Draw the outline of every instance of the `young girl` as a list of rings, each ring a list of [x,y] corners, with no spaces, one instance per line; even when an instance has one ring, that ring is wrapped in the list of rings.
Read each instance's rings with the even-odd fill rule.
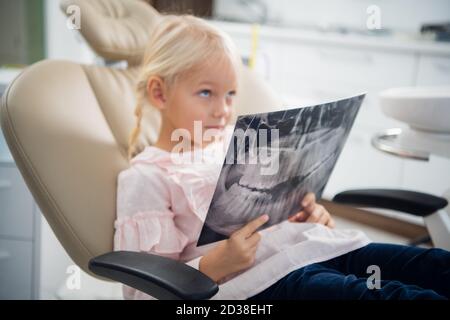
[[[257,229],[268,221],[268,212],[259,212],[260,216],[232,234],[229,239],[200,247],[196,245],[216,184],[224,158],[224,152],[217,151],[228,146],[233,127],[228,126],[232,118],[234,96],[237,92],[241,60],[231,40],[224,34],[201,19],[190,16],[163,16],[148,45],[137,86],[136,126],[130,137],[129,152],[131,167],[118,174],[117,215],[114,243],[115,250],[141,251],[177,259],[202,272],[219,284],[219,291],[213,299],[426,299],[444,299],[450,297],[450,254],[444,250],[371,243],[363,233],[352,230],[335,230],[333,220],[324,207],[316,203],[314,195],[309,193],[298,205],[303,210],[286,221],[257,233]],[[138,139],[145,108],[156,108],[162,117],[158,140],[152,145],[139,150]],[[128,299],[150,299],[148,295],[125,286],[123,295]],[[197,161],[175,161],[174,151],[179,145],[182,136],[188,143],[183,150],[183,158]],[[194,139],[199,128],[203,131],[214,130],[219,135],[214,139]]]

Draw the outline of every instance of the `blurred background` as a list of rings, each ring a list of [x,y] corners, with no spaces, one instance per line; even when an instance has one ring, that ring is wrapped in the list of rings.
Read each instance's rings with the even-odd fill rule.
[[[304,105],[343,97],[362,92],[368,92],[366,100],[324,194],[326,200],[342,190],[368,187],[406,188],[441,195],[449,188],[450,174],[450,159],[433,155],[427,163],[399,158],[375,150],[371,145],[372,136],[381,130],[405,126],[399,122],[386,116],[379,107],[378,94],[388,88],[406,86],[450,85],[450,2],[446,0],[342,0],[336,1],[314,0],[176,0],[148,0],[147,2],[161,12],[189,13],[204,17],[230,34],[241,50],[242,59],[266,80],[283,98],[286,105]],[[81,289],[68,289],[66,282],[71,273],[73,263],[61,247],[29,193],[0,134],[0,299],[18,298],[37,299],[120,298],[120,285],[103,283],[83,274]],[[76,30],[67,29],[65,15],[60,9],[58,0],[0,0],[0,94],[23,68],[42,59],[64,59],[89,64],[104,64]],[[423,231],[423,221],[388,212],[381,212],[384,217],[392,217],[407,224],[396,231],[387,227],[392,220],[350,219],[340,221],[342,226],[364,228],[375,240],[400,243],[406,243],[412,229]],[[9,212],[21,212],[19,216],[9,217]]]

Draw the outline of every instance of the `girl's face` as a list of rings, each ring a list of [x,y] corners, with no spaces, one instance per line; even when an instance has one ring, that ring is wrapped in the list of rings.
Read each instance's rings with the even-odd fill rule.
[[[191,143],[204,146],[213,141],[193,141],[194,133],[194,121],[200,121],[196,128],[197,132],[201,128],[203,136],[207,129],[216,129],[222,131],[229,121],[232,114],[233,101],[237,88],[237,76],[235,68],[229,59],[222,58],[215,61],[210,61],[199,67],[185,73],[179,77],[171,87],[164,90],[163,99],[160,109],[162,114],[163,126],[163,130],[168,130],[185,129],[189,131],[191,139]]]

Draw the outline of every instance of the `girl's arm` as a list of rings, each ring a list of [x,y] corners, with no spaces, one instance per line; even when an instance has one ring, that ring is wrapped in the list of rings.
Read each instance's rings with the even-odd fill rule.
[[[199,265],[199,270],[218,283],[222,279],[233,273],[243,270],[252,266],[255,260],[255,254],[261,238],[260,234],[256,230],[268,221],[268,215],[266,214],[250,222],[242,228],[234,232],[229,238],[218,243],[219,244],[206,253],[201,259]]]
[[[260,240],[260,233],[254,232],[268,220],[268,216],[264,215],[252,221],[242,228],[231,235],[229,239],[219,242],[218,245],[208,252],[200,259],[199,266],[199,270],[207,275],[216,282],[217,282],[231,274],[242,270],[251,267],[254,262],[256,250]],[[303,210],[290,217],[288,221],[295,222],[302,222],[319,223],[334,229],[335,224],[329,212],[321,205],[316,203],[316,199],[314,193],[308,193],[303,199],[301,203]]]

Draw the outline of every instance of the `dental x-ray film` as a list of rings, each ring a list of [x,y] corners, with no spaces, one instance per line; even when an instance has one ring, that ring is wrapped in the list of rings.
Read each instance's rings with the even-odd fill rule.
[[[365,95],[361,94],[350,98],[308,107],[288,109],[281,111],[266,113],[246,115],[238,117],[222,168],[197,245],[199,246],[226,239],[234,232],[252,220],[267,213],[270,219],[261,229],[280,223],[301,210],[301,201],[307,192],[312,192],[320,199],[350,131]]]

